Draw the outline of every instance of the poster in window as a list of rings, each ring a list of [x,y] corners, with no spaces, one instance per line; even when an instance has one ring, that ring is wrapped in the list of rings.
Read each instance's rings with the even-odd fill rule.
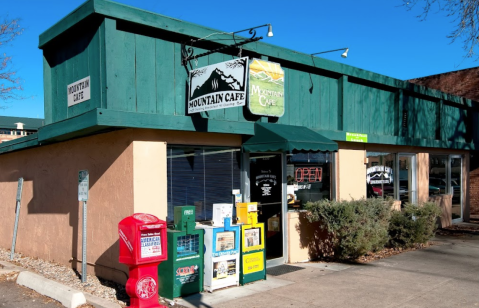
[[[250,164],[251,180],[251,200],[255,202],[268,203],[272,203],[281,202],[282,198],[282,179],[281,156],[276,154],[257,157],[252,157]]]
[[[250,228],[252,229],[248,229],[244,230],[245,246],[246,247],[250,247],[257,246],[261,245],[261,229],[259,228]]]
[[[217,252],[231,250],[235,248],[235,243],[234,232],[230,231],[226,232],[221,232],[217,233],[216,238],[216,250]]]

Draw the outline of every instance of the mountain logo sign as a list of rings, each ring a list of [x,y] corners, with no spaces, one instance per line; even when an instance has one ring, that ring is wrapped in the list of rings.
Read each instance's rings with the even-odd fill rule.
[[[232,107],[245,106],[246,101],[247,83],[247,78],[248,58],[244,57],[203,67],[190,71],[189,76],[189,87],[188,114],[218,109],[228,108]]]
[[[278,63],[271,62],[258,59],[253,59],[249,67],[249,85],[250,89],[249,94],[249,109],[252,114],[264,116],[279,117],[283,116],[284,112],[284,71]]]

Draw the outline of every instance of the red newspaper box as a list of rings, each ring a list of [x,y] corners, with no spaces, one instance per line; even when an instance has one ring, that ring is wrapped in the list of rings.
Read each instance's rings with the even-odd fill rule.
[[[119,262],[128,265],[129,269],[129,278],[126,284],[126,291],[130,298],[130,307],[146,308],[161,307],[166,307],[159,304],[158,297],[158,264],[167,259],[167,247],[166,222],[161,220],[151,214],[137,213],[122,220],[118,225],[120,241],[119,242],[120,249]]]

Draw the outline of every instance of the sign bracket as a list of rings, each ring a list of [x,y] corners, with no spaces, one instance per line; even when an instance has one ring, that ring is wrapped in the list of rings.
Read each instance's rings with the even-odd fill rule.
[[[192,69],[191,65],[190,60],[195,59],[202,57],[230,48],[237,47],[253,42],[257,41],[262,39],[264,37],[253,37],[251,38],[241,42],[236,43],[231,45],[227,45],[211,50],[207,52],[196,55],[194,55],[194,50],[192,46],[186,48],[186,44],[182,44],[182,65],[186,67],[188,63],[189,65],[190,63],[190,69]]]

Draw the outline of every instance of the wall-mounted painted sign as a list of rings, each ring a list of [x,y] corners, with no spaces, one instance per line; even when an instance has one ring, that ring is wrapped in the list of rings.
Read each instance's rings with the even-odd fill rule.
[[[246,102],[247,76],[246,72],[248,65],[248,57],[237,59],[211,65],[190,71],[189,76],[190,88],[189,86],[188,114],[218,109],[233,107],[244,106]]]
[[[366,180],[368,184],[392,184],[393,182],[393,172],[392,168],[386,166],[382,166],[378,165],[379,166],[374,166],[367,169],[367,176]]]
[[[280,64],[257,59],[253,59],[249,67],[249,90],[249,109],[252,114],[265,116],[280,117],[284,114],[284,72],[280,65]]]
[[[90,76],[87,77],[68,85],[67,88],[68,107],[72,106],[79,103],[89,100],[90,100],[91,96],[90,85]]]
[[[354,133],[350,132],[346,132],[346,141],[357,142],[367,143],[368,141],[368,135],[366,134]]]

